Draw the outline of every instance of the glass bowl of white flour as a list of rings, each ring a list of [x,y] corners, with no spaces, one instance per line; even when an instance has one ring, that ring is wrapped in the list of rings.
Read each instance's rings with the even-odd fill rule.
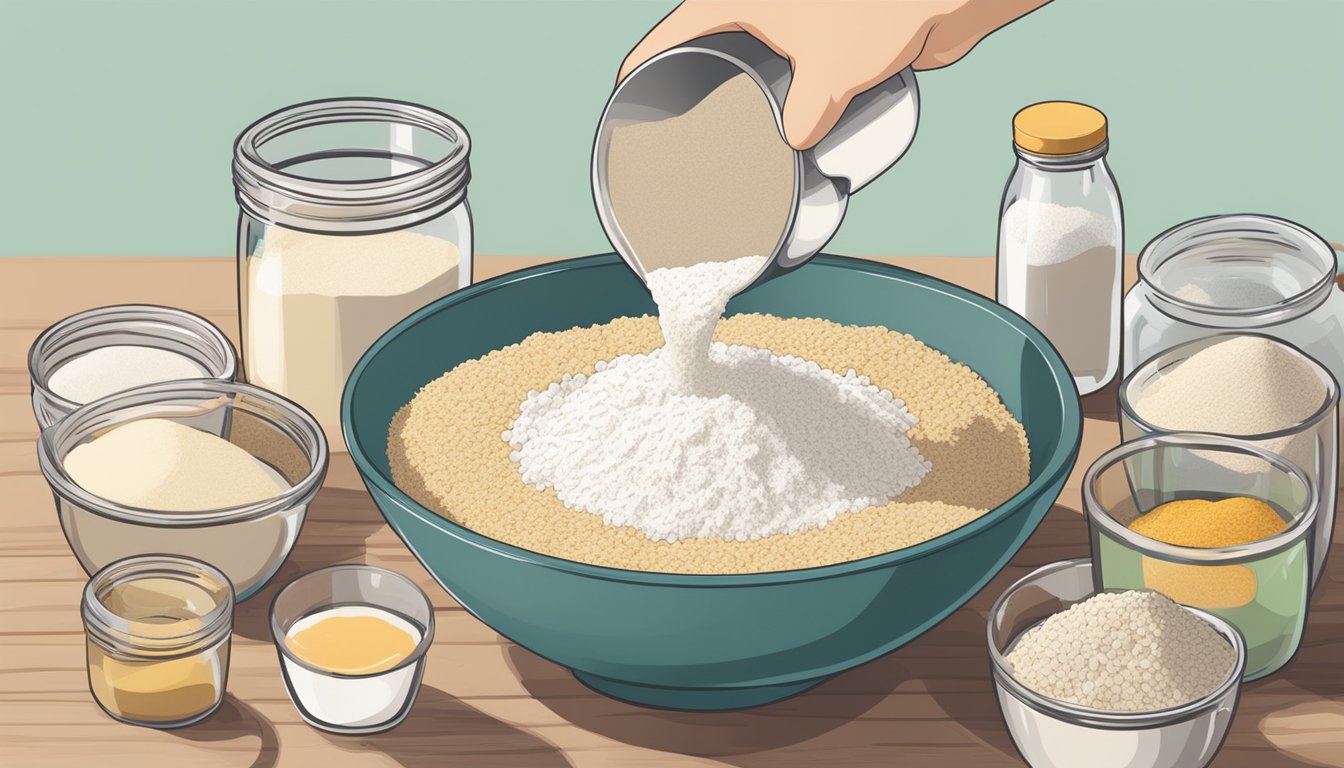
[[[237,368],[237,355],[230,342],[216,326],[197,315],[174,308],[151,305],[118,305],[85,310],[55,323],[40,334],[29,351],[29,369],[34,413],[40,428],[46,428],[87,402],[134,387],[164,381],[199,378],[233,381]]]

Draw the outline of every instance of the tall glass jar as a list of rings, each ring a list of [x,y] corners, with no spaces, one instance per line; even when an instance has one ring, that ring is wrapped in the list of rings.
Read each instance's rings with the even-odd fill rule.
[[[1262,215],[1231,215],[1207,217],[1183,223],[1158,235],[1140,252],[1137,282],[1124,301],[1125,329],[1124,371],[1125,376],[1160,353],[1179,344],[1234,330],[1259,333],[1282,339],[1324,365],[1338,381],[1344,382],[1344,293],[1335,287],[1336,258],[1332,249],[1319,235],[1293,222]]]
[[[240,210],[237,249],[243,372],[247,381],[286,396],[308,409],[322,426],[332,450],[342,447],[340,406],[344,383],[359,358],[382,333],[414,310],[472,282],[472,222],[465,194],[469,178],[469,137],[462,125],[443,113],[419,105],[380,99],[339,99],[303,103],[274,112],[249,126],[235,142],[233,176]]]
[[[1111,381],[1119,370],[1121,277],[1123,245],[1123,218],[1119,194],[1105,158],[1108,147],[1106,117],[1090,106],[1068,102],[1048,102],[1028,106],[1014,116],[1014,144],[1018,160],[1003,195],[998,236],[996,299],[1044,332],[1068,365],[1080,394],[1096,391]]]

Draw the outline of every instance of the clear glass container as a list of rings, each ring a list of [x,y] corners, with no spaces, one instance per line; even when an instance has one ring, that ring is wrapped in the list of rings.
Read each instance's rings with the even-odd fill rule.
[[[96,702],[108,715],[123,722],[160,728],[174,728],[193,724],[209,716],[221,703],[228,675],[234,599],[233,587],[222,573],[206,563],[175,556],[153,555],[126,559],[111,564],[94,575],[84,590],[80,613],[85,627],[89,685]]]
[[[1288,343],[1277,340],[1284,350],[1295,356],[1316,375],[1324,393],[1323,399],[1307,419],[1271,433],[1219,435],[1248,443],[1283,457],[1291,464],[1304,472],[1322,509],[1315,517],[1315,531],[1310,543],[1310,581],[1313,589],[1322,577],[1332,540],[1338,500],[1340,457],[1340,388],[1333,376],[1319,363]],[[1178,431],[1162,425],[1150,423],[1139,415],[1135,404],[1166,375],[1192,356],[1209,347],[1239,335],[1261,335],[1253,334],[1224,333],[1182,343],[1159,353],[1127,376],[1120,385],[1118,396],[1122,439],[1129,441],[1149,435]]]
[[[197,369],[201,378],[231,381],[236,375],[237,359],[231,343],[217,327],[197,315],[176,309],[152,305],[119,305],[92,309],[72,315],[52,325],[41,333],[29,350],[28,363],[34,413],[40,428],[45,429],[83,404],[61,394],[52,384],[53,378],[68,363],[98,350],[110,347],[136,347],[170,352],[185,359],[187,366]],[[132,383],[142,384],[160,381],[150,374],[141,372]],[[118,385],[110,385],[115,392]]]
[[[997,249],[996,300],[1033,324],[1051,341],[1071,371],[1080,394],[1086,395],[1107,385],[1119,371],[1123,224],[1122,206],[1116,185],[1106,161],[1105,118],[1101,117],[1101,142],[1082,151],[1065,154],[1044,154],[1027,150],[1015,142],[1017,162],[1003,193]],[[1014,124],[1029,110],[1045,105],[1033,105],[1020,113]]]
[[[114,561],[137,555],[168,552],[211,563],[228,577],[240,602],[260,590],[281,566],[298,537],[308,506],[320,489],[329,463],[326,443],[314,419],[292,402],[247,384],[205,380],[166,382],[137,388],[85,405],[40,434],[38,463],[53,492],[61,525],[70,546],[85,571],[91,574]],[[65,469],[65,459],[71,451],[117,426],[148,418],[167,419],[222,438],[245,450],[290,486],[272,498],[240,506],[197,512],[149,510],[125,505],[92,494],[76,483]]]
[[[1344,381],[1344,291],[1335,289],[1336,257],[1329,244],[1310,230],[1287,220],[1257,215],[1229,215],[1203,218],[1183,223],[1158,235],[1140,252],[1137,281],[1124,300],[1125,345],[1123,363],[1125,376],[1160,352],[1179,344],[1234,329],[1274,336],[1298,348],[1328,368],[1337,381]]]
[[[1107,712],[1046,697],[1016,681],[1005,658],[1025,631],[1094,595],[1098,591],[1093,564],[1085,559],[1054,562],[1039,568],[1010,586],[990,610],[987,633],[994,685],[1004,721],[1020,754],[1033,768],[1137,768],[1202,768],[1213,760],[1224,741],[1237,706],[1247,649],[1237,629],[1203,610],[1186,608],[1208,624],[1235,650],[1236,661],[1222,685],[1203,698],[1180,707],[1146,712]]]
[[[271,626],[289,696],[305,721],[318,729],[347,734],[366,734],[388,730],[402,722],[413,706],[425,669],[425,655],[434,639],[433,607],[428,597],[413,582],[398,573],[366,565],[338,565],[311,572],[290,583],[277,596],[271,608]],[[305,620],[335,610],[354,611],[392,619],[416,635],[414,649],[391,668],[367,674],[345,674],[318,667],[295,654],[287,641],[292,629]],[[356,643],[360,638],[347,634],[341,642]]]
[[[1204,609],[1234,625],[1246,640],[1245,681],[1261,678],[1284,666],[1296,652],[1304,630],[1309,593],[1310,541],[1318,509],[1311,484],[1302,470],[1278,456],[1241,441],[1206,435],[1178,433],[1147,437],[1126,443],[1101,456],[1084,475],[1083,499],[1092,539],[1092,553],[1099,589],[1154,589],[1182,604]],[[1283,532],[1262,540],[1220,548],[1197,548],[1173,545],[1138,534],[1128,527],[1135,519],[1168,502],[1185,499],[1219,500],[1232,497],[1251,497],[1270,505],[1287,524]]]
[[[234,181],[240,210],[237,248],[243,369],[246,380],[291,398],[314,414],[334,449],[343,449],[339,412],[344,383],[359,358],[380,335],[412,311],[472,282],[472,221],[466,197],[470,144],[465,128],[447,115],[423,106],[389,100],[345,99],[302,103],[268,115],[247,128],[235,142]]]

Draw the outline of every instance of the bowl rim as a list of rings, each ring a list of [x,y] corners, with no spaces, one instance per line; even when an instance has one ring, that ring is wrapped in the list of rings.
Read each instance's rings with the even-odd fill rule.
[[[350,455],[365,483],[426,523],[465,542],[498,555],[573,574],[610,581],[681,587],[738,587],[815,581],[873,570],[923,558],[999,524],[1009,516],[1008,511],[1019,508],[1048,488],[1066,481],[1076,461],[1082,439],[1082,410],[1075,383],[1057,350],[1042,333],[1020,317],[972,291],[908,269],[852,257],[818,254],[809,263],[834,268],[864,272],[878,278],[912,283],[970,305],[1007,324],[1042,351],[1059,393],[1062,412],[1060,443],[1040,471],[1022,489],[970,523],[919,544],[859,559],[800,569],[734,574],[691,574],[644,571],[591,564],[532,551],[490,538],[430,511],[399,488],[369,457],[352,423],[353,404],[366,367],[395,339],[428,317],[449,306],[502,289],[514,283],[558,272],[626,265],[617,253],[565,259],[507,273],[453,292],[411,313],[378,338],[358,361],[347,380],[341,403],[342,430]]]

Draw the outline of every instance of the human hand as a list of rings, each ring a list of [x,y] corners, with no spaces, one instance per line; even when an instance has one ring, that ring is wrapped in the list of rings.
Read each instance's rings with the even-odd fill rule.
[[[799,150],[813,146],[832,129],[852,98],[910,66],[917,70],[939,69],[960,59],[992,31],[1045,4],[1049,0],[685,0],[642,39],[623,62],[618,81],[652,56],[698,37],[724,31],[746,31],[789,60],[794,73],[783,109],[784,132],[788,143]]]

